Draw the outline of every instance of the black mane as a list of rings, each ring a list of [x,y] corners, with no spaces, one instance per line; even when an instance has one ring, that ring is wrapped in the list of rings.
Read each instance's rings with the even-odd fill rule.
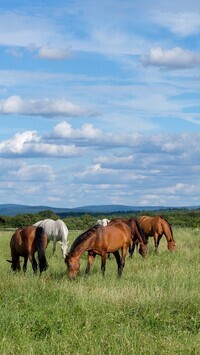
[[[88,230],[84,232],[75,239],[70,249],[70,250],[69,254],[72,255],[77,247],[79,245],[90,237],[94,234],[94,231],[95,233],[97,229],[101,228],[101,226],[97,225],[96,225],[92,227],[88,229]]]
[[[135,220],[136,224],[140,234],[142,238],[144,243],[147,244],[148,243],[148,239],[144,233],[138,221],[137,220],[136,218]]]

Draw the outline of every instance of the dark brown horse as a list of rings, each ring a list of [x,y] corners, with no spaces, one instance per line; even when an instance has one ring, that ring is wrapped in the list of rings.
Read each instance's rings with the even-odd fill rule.
[[[67,265],[68,272],[69,278],[75,278],[77,275],[80,268],[80,262],[79,262],[81,255],[88,250],[89,258],[91,257],[91,264],[96,254],[101,256],[101,269],[104,276],[106,261],[106,257],[107,253],[113,253],[116,259],[118,267],[118,275],[121,276],[123,268],[125,264],[125,259],[128,249],[131,244],[132,238],[132,233],[130,228],[125,222],[119,221],[114,224],[109,225],[109,224],[105,227],[96,225],[91,228],[76,238],[71,247],[70,252],[66,256],[65,261]],[[120,248],[122,252],[122,256],[120,258],[119,250]]]
[[[39,265],[40,273],[46,270],[48,266],[46,259],[45,252],[47,245],[47,237],[42,227],[29,226],[25,228],[21,228],[17,229],[11,238],[10,242],[11,256],[12,260],[6,260],[12,264],[11,267],[14,271],[21,269],[20,264],[20,256],[24,257],[23,270],[25,274],[27,268],[27,264],[28,258],[32,264],[33,270],[35,274],[37,271],[37,264],[34,254],[38,252]]]
[[[153,236],[154,238],[155,252],[157,252],[160,240],[163,235],[165,235],[167,242],[168,248],[170,251],[174,251],[176,249],[176,245],[175,241],[173,237],[173,233],[172,229],[170,225],[165,219],[160,216],[151,217],[149,216],[140,216],[138,219],[139,224],[144,233],[146,237]]]

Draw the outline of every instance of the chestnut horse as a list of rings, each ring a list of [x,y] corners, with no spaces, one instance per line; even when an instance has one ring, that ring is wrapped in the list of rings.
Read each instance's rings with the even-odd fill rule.
[[[11,267],[14,271],[21,269],[20,264],[20,256],[24,257],[23,270],[25,274],[27,268],[27,264],[28,258],[32,264],[33,270],[35,274],[37,271],[37,263],[34,254],[38,252],[40,274],[47,269],[48,265],[46,260],[45,251],[47,244],[47,237],[42,227],[30,226],[25,228],[21,228],[17,229],[11,238],[10,242],[11,256],[12,260],[6,260],[12,264]]]
[[[132,231],[132,246],[129,247],[129,251],[130,257],[132,257],[135,246],[135,244],[138,248],[138,243],[140,244],[139,253],[144,257],[145,257],[147,253],[147,249],[146,245],[148,242],[148,240],[140,227],[140,226],[136,219],[132,217],[133,218],[128,219],[128,220],[120,218],[118,218],[110,221],[112,222],[108,223],[111,224],[118,222],[116,221],[123,221],[128,224]]]
[[[71,278],[75,277],[78,273],[80,266],[79,260],[81,255],[86,251],[88,251],[88,263],[86,269],[86,273],[88,273],[96,255],[100,255],[102,260],[101,267],[102,272],[104,276],[106,261],[106,253],[113,253],[116,259],[118,267],[118,276],[121,276],[123,268],[125,264],[125,258],[128,250],[134,237],[133,234],[133,229],[129,226],[125,220],[121,219],[116,220],[112,221],[105,227],[96,225],[80,235],[74,242],[71,247],[70,251],[65,260],[68,268],[68,274]],[[141,241],[142,245],[140,249],[140,253],[144,256],[146,255],[146,248],[142,240]],[[119,250],[120,248],[122,251],[122,257],[120,257]]]
[[[116,259],[118,267],[118,275],[121,276],[123,268],[125,263],[125,259],[128,249],[131,244],[132,236],[131,230],[127,224],[121,221],[117,223],[112,225],[108,225],[105,227],[96,225],[86,231],[76,238],[71,247],[70,252],[66,256],[65,261],[67,265],[68,270],[68,274],[70,278],[75,278],[77,275],[80,268],[80,264],[79,260],[82,254],[87,251],[92,254],[96,255],[97,254],[101,256],[101,269],[104,276],[105,271],[106,259],[107,253],[113,253]],[[120,248],[122,251],[122,257],[120,257],[119,250]]]
[[[147,247],[146,245],[148,241],[140,227],[139,224],[136,219],[132,218],[131,217],[128,221],[122,218],[116,218],[118,219],[111,220],[108,224],[109,226],[117,224],[120,222],[125,223],[128,225],[131,230],[132,236],[132,242],[131,240],[132,247],[130,244],[129,249],[129,251],[131,258],[133,253],[132,250],[134,251],[135,244],[140,244],[139,253],[144,257],[146,256],[147,252]],[[88,251],[88,261],[87,266],[85,272],[88,273],[90,272],[90,269],[93,263],[96,254],[93,250],[89,250],[91,251]],[[110,254],[108,251],[108,256],[109,258]]]
[[[140,226],[147,238],[152,235],[154,238],[155,252],[157,252],[160,240],[163,235],[165,235],[167,241],[168,249],[168,250],[173,251],[176,249],[176,245],[175,241],[173,237],[173,232],[171,227],[169,223],[163,217],[159,216],[152,217],[150,216],[139,216],[138,221]]]

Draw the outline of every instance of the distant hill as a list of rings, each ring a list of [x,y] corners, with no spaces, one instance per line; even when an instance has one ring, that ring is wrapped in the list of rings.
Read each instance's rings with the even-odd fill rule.
[[[54,212],[55,213],[60,213],[64,212],[66,213],[71,211],[70,209],[64,208],[57,208],[46,206],[31,206],[27,205],[9,204],[0,204],[0,215],[7,216],[14,216],[18,214],[34,214],[43,211],[49,210]]]
[[[150,207],[152,206],[136,206],[114,205],[97,205],[85,206],[73,208],[58,208],[47,206],[33,206],[13,204],[0,204],[0,216],[14,216],[18,214],[33,214],[44,211],[49,210],[56,214],[61,215],[72,213],[76,214],[81,213],[94,213],[94,214],[122,212],[139,211],[151,211],[171,209],[170,207],[156,206]],[[200,208],[196,206],[196,207],[191,206],[186,209],[196,209]]]

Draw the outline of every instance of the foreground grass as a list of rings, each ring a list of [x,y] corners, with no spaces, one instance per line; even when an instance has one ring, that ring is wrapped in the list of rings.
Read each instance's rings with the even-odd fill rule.
[[[86,264],[86,254],[81,259],[81,275],[74,281],[68,281],[66,274],[66,268],[62,259],[59,244],[55,256],[51,256],[51,243],[47,250],[49,269],[40,278],[33,276],[30,264],[26,276],[21,273],[14,274],[6,260],[10,255],[9,243],[11,232],[0,232],[0,354],[133,354],[199,354],[200,345],[199,328],[200,297],[199,292],[199,259],[200,231],[189,229],[175,229],[174,234],[178,247],[176,252],[172,254],[167,251],[165,238],[161,240],[158,256],[154,255],[152,239],[150,242],[148,259],[144,261],[139,254],[135,254],[133,259],[127,258],[123,274],[121,279],[117,279],[117,267],[114,258],[107,260],[105,278],[100,274],[100,258],[97,257],[89,277],[84,276],[84,271]],[[69,238],[70,244],[79,232],[70,232]]]

